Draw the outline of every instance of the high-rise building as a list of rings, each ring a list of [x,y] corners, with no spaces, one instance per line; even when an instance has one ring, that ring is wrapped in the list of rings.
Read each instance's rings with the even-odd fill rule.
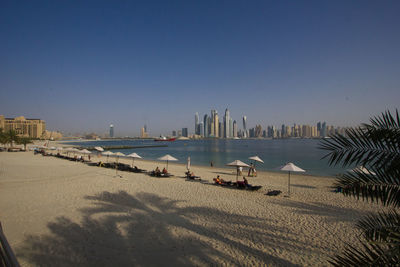
[[[203,137],[204,137],[204,125],[203,121],[200,121],[199,126],[199,131],[200,129],[199,135]]]
[[[263,137],[262,136],[262,129],[261,125],[256,125],[255,130],[254,137],[259,138]]]
[[[177,136],[177,134],[176,130],[173,130],[172,132],[172,136]]]
[[[207,114],[205,114],[204,117],[203,121],[204,125],[204,137],[209,137],[209,118]]]
[[[243,116],[243,126],[244,138],[247,138],[248,137],[247,132],[247,117],[245,116]]]
[[[147,138],[148,136],[147,130],[147,126],[145,124],[141,129],[141,138]]]
[[[225,138],[229,138],[230,136],[230,130],[229,126],[230,114],[229,110],[226,107],[225,114],[223,121],[223,127],[224,125],[223,137]]]
[[[326,137],[327,135],[327,131],[326,122],[323,122],[321,126],[321,132],[320,130],[321,136],[322,137]]]
[[[224,128],[224,124],[223,122],[219,122],[219,136],[217,137],[224,138],[224,131],[225,133]]]
[[[182,128],[182,136],[184,137],[188,137],[188,128]]]
[[[236,120],[234,120],[233,123],[233,128],[232,126],[233,130],[233,137],[236,137],[234,138],[238,137],[238,132]]]
[[[215,111],[214,120],[214,131],[215,137],[219,137],[220,136],[219,133],[219,120],[217,111]]]
[[[199,116],[197,112],[195,114],[195,126],[194,131],[196,135],[200,135],[199,122]]]
[[[109,134],[110,138],[113,138],[114,136],[114,125],[112,124],[110,125]]]
[[[322,130],[321,123],[322,122],[318,122],[317,125],[317,132],[319,136],[323,136],[321,134],[321,128]]]
[[[232,118],[229,118],[229,136],[230,138],[234,137],[233,132],[233,122]]]
[[[215,110],[211,110],[210,125],[210,136],[214,137],[216,136],[215,133],[215,116],[216,112]]]

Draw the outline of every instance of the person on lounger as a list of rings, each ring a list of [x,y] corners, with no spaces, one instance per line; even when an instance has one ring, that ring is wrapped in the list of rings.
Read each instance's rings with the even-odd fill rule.
[[[166,168],[164,167],[162,171],[162,174],[165,174],[163,175],[168,174],[168,172]]]
[[[158,166],[157,166],[154,172],[156,176],[160,176],[161,174],[161,172]]]

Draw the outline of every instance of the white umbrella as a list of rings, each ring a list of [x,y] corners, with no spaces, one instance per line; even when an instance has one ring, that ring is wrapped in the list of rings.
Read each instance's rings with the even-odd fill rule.
[[[376,173],[372,171],[369,170],[363,166],[358,166],[354,168],[350,171],[355,172],[357,172],[367,174],[376,175]]]
[[[95,147],[94,148],[94,149],[100,152],[103,152],[105,150],[101,147],[97,146]]]
[[[264,161],[257,156],[251,156],[253,157],[249,157],[249,159],[259,162],[264,163]]]
[[[175,158],[168,154],[165,155],[165,156],[158,158],[160,160],[167,161],[167,171],[168,169],[168,162],[171,161],[177,161],[179,160]]]
[[[191,161],[190,157],[188,157],[187,162],[187,167],[186,165],[188,172],[190,169],[191,165]]]
[[[236,160],[234,161],[225,165],[230,166],[235,166],[237,168],[236,177],[236,181],[238,181],[239,166],[240,167],[250,167],[249,165],[239,160]]]
[[[127,157],[131,157],[133,161],[132,162],[132,168],[134,165],[134,159],[137,158],[143,158],[136,153],[132,153],[128,155],[127,156]]]
[[[264,161],[256,155],[248,158],[254,161],[254,166],[252,167],[254,167],[252,171],[253,171],[253,176],[255,171],[256,162],[259,162],[264,163]]]
[[[79,153],[87,154],[91,154],[93,152],[88,151],[90,150],[84,149],[82,150],[80,150]]]
[[[117,175],[118,167],[118,161],[119,157],[123,156],[127,156],[126,155],[120,152],[117,152],[112,155],[117,157],[117,158],[115,166],[116,171],[116,175]],[[122,177],[121,175],[120,177]]]
[[[107,163],[108,161],[109,156],[114,154],[114,153],[110,151],[105,151],[107,152],[104,152],[101,154],[107,156]]]
[[[290,172],[304,172],[306,171],[298,167],[292,163],[287,163],[286,165],[280,168],[280,170],[284,171],[288,171],[289,172],[288,181],[288,195],[290,195]]]
[[[56,150],[56,147],[53,146],[48,149],[52,150]]]

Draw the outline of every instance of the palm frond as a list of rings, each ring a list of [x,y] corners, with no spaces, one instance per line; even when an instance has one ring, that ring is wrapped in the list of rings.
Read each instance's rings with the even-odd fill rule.
[[[365,239],[371,242],[384,242],[390,245],[393,245],[399,241],[400,231],[400,214],[395,210],[387,212],[382,212],[375,215],[370,215],[364,218],[357,223],[357,227],[358,227],[363,231]]]
[[[357,199],[361,198],[368,201],[380,203],[385,206],[389,206],[400,207],[400,174],[398,170],[391,172],[387,172],[375,169],[370,169],[370,173],[363,172],[357,170],[348,172],[338,177],[334,187],[341,187],[344,194],[350,196],[356,197]]]
[[[400,130],[387,129],[381,130],[368,129],[359,127],[346,130],[345,135],[338,134],[333,136],[329,139],[323,139],[319,147],[321,149],[329,151],[323,158],[328,158],[329,165],[336,165],[341,163],[343,167],[349,166],[355,164],[360,164],[380,167],[390,165],[394,162],[400,162]]]
[[[358,248],[353,246],[348,246],[342,255],[338,255],[333,258],[329,261],[333,266],[393,266],[397,266],[400,261],[400,248],[398,244],[394,246],[390,246],[383,244],[377,244],[363,243],[362,245],[363,249]]]

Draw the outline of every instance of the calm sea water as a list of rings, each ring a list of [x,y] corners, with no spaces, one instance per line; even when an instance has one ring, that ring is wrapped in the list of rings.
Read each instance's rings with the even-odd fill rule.
[[[192,165],[199,165],[210,166],[211,160],[215,166],[223,167],[228,163],[238,159],[247,163],[253,162],[247,158],[257,155],[266,163],[256,163],[256,169],[261,170],[274,171],[278,171],[278,168],[288,162],[292,162],[296,165],[306,170],[306,174],[326,176],[333,176],[344,171],[341,167],[329,167],[326,159],[321,159],[327,152],[317,148],[321,140],[309,139],[295,139],[255,140],[230,140],[220,139],[208,140],[179,140],[172,142],[155,142],[152,140],[107,140],[83,142],[67,142],[70,144],[86,147],[103,146],[120,146],[165,145],[168,147],[141,148],[133,149],[122,149],[110,150],[114,152],[120,151],[125,154],[136,152],[145,159],[154,160],[166,154],[170,154],[179,160],[179,163],[185,163],[190,155]]]

